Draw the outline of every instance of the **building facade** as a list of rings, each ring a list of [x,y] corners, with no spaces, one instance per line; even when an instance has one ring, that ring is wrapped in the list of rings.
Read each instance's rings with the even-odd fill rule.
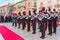
[[[52,8],[56,8],[59,12],[60,10],[60,0],[46,0],[48,1],[44,0],[23,0],[14,4],[10,4],[10,3],[7,5],[0,7],[0,14],[4,14],[3,15],[7,14],[11,14],[13,12],[18,12],[16,13],[25,11],[28,12],[29,10],[33,11],[33,9],[37,9],[37,12],[43,7],[47,8],[46,9],[50,7],[50,8],[54,9]]]
[[[5,16],[12,13],[13,11],[13,7],[10,3],[7,5],[1,6],[0,9],[0,15],[4,15]]]

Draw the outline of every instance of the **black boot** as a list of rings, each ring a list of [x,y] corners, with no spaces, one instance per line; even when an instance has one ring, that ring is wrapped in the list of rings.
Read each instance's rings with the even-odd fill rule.
[[[27,30],[27,32],[30,32],[30,30]]]
[[[52,32],[55,34],[56,34],[56,32]]]
[[[48,33],[50,34],[46,34],[52,36],[52,34]]]
[[[36,34],[34,31],[32,34]]]
[[[18,28],[20,28],[19,26]]]
[[[44,39],[46,37],[41,36],[40,38]]]

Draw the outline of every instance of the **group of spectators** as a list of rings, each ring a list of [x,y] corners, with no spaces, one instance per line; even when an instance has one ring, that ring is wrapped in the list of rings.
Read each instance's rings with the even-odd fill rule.
[[[3,16],[2,14],[0,17],[0,22],[11,22],[12,20],[12,19],[11,15]]]

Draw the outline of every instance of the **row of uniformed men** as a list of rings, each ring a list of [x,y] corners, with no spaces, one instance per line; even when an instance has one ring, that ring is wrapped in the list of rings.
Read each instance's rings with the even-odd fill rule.
[[[22,22],[22,30],[24,30],[26,26],[26,22],[27,24],[27,30],[29,33],[31,25],[32,22],[33,34],[37,33],[36,32],[36,24],[38,20],[38,29],[40,29],[41,35],[40,39],[41,38],[44,39],[45,37],[45,32],[47,29],[48,26],[48,31],[49,31],[48,35],[53,35],[51,34],[54,33],[56,34],[56,26],[57,28],[56,22],[58,18],[58,12],[56,11],[52,11],[54,12],[50,11],[46,12],[48,11],[40,11],[38,15],[37,15],[36,11],[33,11],[34,16],[33,14],[32,16],[30,10],[29,13],[28,11],[29,15],[26,15],[26,11],[25,13],[24,11],[22,16],[20,12],[19,11],[19,16],[17,17],[13,17],[13,26],[15,22],[15,28],[17,26],[17,22],[16,24],[17,21],[20,29],[20,25]],[[52,33],[52,26],[53,27],[53,31]]]

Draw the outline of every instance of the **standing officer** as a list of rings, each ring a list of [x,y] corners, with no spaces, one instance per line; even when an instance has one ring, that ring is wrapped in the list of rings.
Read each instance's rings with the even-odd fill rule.
[[[24,30],[26,26],[26,12],[24,10],[22,18],[22,30]]]
[[[20,28],[21,20],[21,11],[20,13],[19,11],[17,20],[18,26],[18,28]]]
[[[44,13],[44,25],[46,31],[47,29],[47,20],[48,14],[46,10]]]
[[[49,12],[48,19],[48,26],[49,34],[47,34],[52,36],[52,25],[54,18],[53,12],[51,12],[53,11]]]
[[[27,23],[27,31],[29,32],[30,31],[31,19],[31,11],[28,12],[27,21],[26,19]]]
[[[32,20],[33,29],[33,33],[31,34],[35,34],[36,32],[36,21],[37,17],[35,9],[33,12],[34,14],[31,20]]]
[[[38,19],[42,17],[42,11],[39,11],[39,15],[37,16],[38,20],[38,29],[40,29],[41,21]],[[41,32],[41,30],[38,31]]]
[[[14,26],[17,27],[17,17],[18,16],[14,15],[12,17],[12,26],[16,25]]]
[[[38,16],[37,15],[38,19],[40,16],[41,13],[42,15],[42,10],[40,10]],[[38,20],[38,29],[40,29],[39,25],[40,25],[39,19]]]
[[[40,25],[41,37],[40,38],[44,39],[45,37],[45,33],[44,22],[44,14],[43,12],[40,16],[39,21],[40,21]]]
[[[57,28],[56,22],[58,18],[58,12],[54,9],[53,8],[54,13],[54,17],[53,26],[53,33],[57,34],[56,33],[56,26]]]

